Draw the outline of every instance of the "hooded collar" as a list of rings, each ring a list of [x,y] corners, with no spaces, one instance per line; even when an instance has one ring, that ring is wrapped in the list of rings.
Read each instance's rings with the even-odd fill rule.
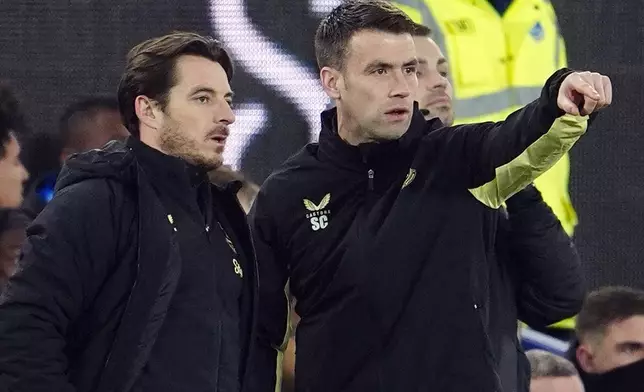
[[[407,131],[398,139],[379,143],[375,142],[364,143],[357,146],[351,145],[342,139],[338,133],[337,114],[337,108],[332,108],[321,112],[321,123],[322,127],[319,137],[319,153],[321,159],[332,161],[337,165],[353,169],[362,169],[367,165],[372,166],[384,161],[389,161],[398,157],[412,154],[421,138],[430,131],[441,126],[440,121],[436,120],[426,121],[418,109],[418,103],[414,102],[411,122]]]
[[[642,379],[644,372],[644,360],[639,361],[622,367],[620,367],[603,374],[582,374],[583,382],[587,392],[621,392],[640,391],[644,382]]]
[[[195,188],[208,181],[207,170],[203,168],[189,163],[179,158],[165,154],[147,145],[136,138],[130,137],[127,142],[127,146],[133,150],[139,162],[144,168],[147,174],[156,180],[173,187],[180,185],[188,185],[193,188]]]

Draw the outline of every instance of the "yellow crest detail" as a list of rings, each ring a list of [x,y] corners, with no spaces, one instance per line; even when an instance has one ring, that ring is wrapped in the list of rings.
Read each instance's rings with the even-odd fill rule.
[[[241,278],[243,278],[243,271],[239,262],[235,259],[232,260],[234,268],[234,272]]]
[[[304,206],[305,206],[307,210],[312,212],[317,211],[319,211],[327,207],[330,202],[331,198],[331,194],[329,193],[330,194],[326,194],[318,205],[307,199],[303,199]]]
[[[411,168],[410,168],[408,173],[403,184],[401,189],[403,189],[412,183],[416,176],[416,170]]]

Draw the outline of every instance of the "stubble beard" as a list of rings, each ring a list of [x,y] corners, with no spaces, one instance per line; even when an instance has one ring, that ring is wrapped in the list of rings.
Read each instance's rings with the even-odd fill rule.
[[[175,125],[169,125],[162,129],[159,140],[161,148],[166,154],[177,157],[191,164],[209,171],[219,168],[223,163],[223,159],[220,154],[211,156],[207,156],[200,154],[197,142],[189,137],[180,132],[179,127]]]

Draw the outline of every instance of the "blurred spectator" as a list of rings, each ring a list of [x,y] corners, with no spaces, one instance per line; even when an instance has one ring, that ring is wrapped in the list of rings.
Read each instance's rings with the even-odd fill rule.
[[[55,149],[57,150],[58,161],[55,168],[38,173],[28,188],[23,209],[30,218],[35,218],[53,196],[55,183],[60,168],[64,162],[70,155],[102,147],[111,140],[123,140],[130,134],[122,123],[117,100],[113,98],[98,96],[84,98],[70,105],[64,112],[59,121],[58,138]],[[30,154],[37,154],[32,159],[38,159],[38,155],[42,150],[44,142],[51,143],[51,139],[41,134],[37,135],[43,142],[31,141],[29,148],[36,151],[31,151]],[[51,146],[44,148],[51,150]]]
[[[88,97],[73,104],[67,108],[60,119],[59,128],[59,134],[62,147],[60,161],[64,162],[70,155],[102,147],[112,140],[125,140],[129,134],[122,121],[118,106],[118,102],[115,98],[101,97]]]
[[[530,363],[531,373],[530,392],[583,392],[584,390],[580,377],[574,365],[566,359],[549,352],[541,350],[531,350],[525,353]]]
[[[16,263],[19,257],[21,246],[26,236],[26,228],[29,221],[19,210],[5,209],[0,211],[0,293],[1,293],[8,279],[14,272],[16,268]]]
[[[625,287],[606,287],[590,293],[577,319],[577,346],[575,351],[577,363],[587,391],[617,391],[642,390],[644,376],[644,291]]]
[[[6,86],[0,84],[0,208],[14,208],[19,207],[23,200],[23,184],[28,178],[28,174],[20,159],[20,146],[16,135],[25,130],[26,126],[19,105],[18,101],[13,92]]]

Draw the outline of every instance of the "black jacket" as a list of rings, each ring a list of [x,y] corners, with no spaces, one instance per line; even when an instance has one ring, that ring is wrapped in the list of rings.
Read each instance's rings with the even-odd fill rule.
[[[121,142],[113,142],[101,150],[94,150],[69,160],[59,176],[56,195],[30,226],[18,273],[11,279],[7,290],[0,303],[0,391],[25,392],[47,391],[52,392],[126,392],[131,388],[145,365],[181,274],[181,258],[171,222],[131,148]],[[230,235],[242,257],[245,290],[241,300],[242,374],[248,357],[255,312],[257,275],[253,251],[244,213],[235,196],[236,189],[220,189],[212,186],[213,206],[225,214],[233,229]],[[213,339],[222,341],[226,338],[213,331]]]
[[[288,161],[264,183],[253,208],[251,226],[259,264],[260,287],[259,344],[252,364],[255,391],[271,391],[278,356],[276,349],[284,348],[288,310],[284,287],[288,280],[291,293],[297,300],[296,312],[302,317],[297,329],[296,391],[460,391],[502,391],[497,352],[505,348],[500,339],[510,339],[509,347],[518,347],[508,321],[515,312],[544,324],[575,313],[581,300],[578,262],[559,226],[532,228],[524,240],[546,258],[553,254],[560,263],[564,251],[563,272],[544,270],[538,264],[523,268],[523,259],[512,260],[522,280],[510,279],[516,288],[509,284],[498,287],[495,282],[504,280],[505,266],[496,260],[496,238],[499,210],[483,205],[504,192],[502,184],[527,186],[535,173],[531,173],[547,156],[565,151],[557,139],[548,151],[535,151],[561,122],[568,124],[556,104],[557,91],[568,70],[559,71],[549,79],[540,99],[511,115],[504,123],[488,123],[438,129],[439,121],[426,122],[417,110],[408,131],[397,141],[352,147],[338,137],[334,110],[323,113],[323,126],[319,142],[309,145]],[[557,238],[554,249],[544,249],[543,240]],[[522,172],[513,170],[515,164],[528,161]],[[492,190],[487,199],[475,190]],[[558,278],[552,285],[542,279]],[[537,270],[536,278],[524,276]],[[556,285],[557,293],[547,292]]]
[[[538,190],[532,185],[507,200],[507,213],[498,213],[496,253],[489,256],[487,262],[479,265],[477,286],[486,290],[487,305],[482,316],[487,330],[503,391],[529,391],[530,366],[517,337],[517,319],[522,321],[534,328],[541,328],[576,314],[580,310],[585,294],[585,288],[580,260],[574,246],[553,212],[543,200]]]

